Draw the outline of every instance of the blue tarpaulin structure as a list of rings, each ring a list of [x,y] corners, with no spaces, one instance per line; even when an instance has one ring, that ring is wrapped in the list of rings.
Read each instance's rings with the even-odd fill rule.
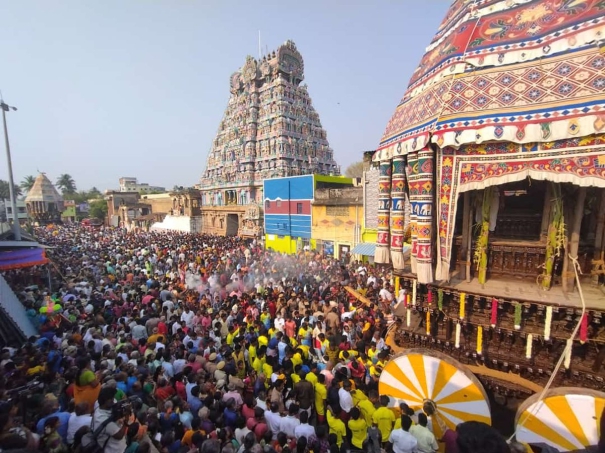
[[[16,249],[8,251],[0,252],[0,271],[2,271],[39,265],[47,264],[48,260],[45,254],[44,249],[40,248],[27,248],[23,249]]]
[[[352,249],[351,254],[354,255],[370,256],[374,256],[376,247],[376,243],[359,243]]]

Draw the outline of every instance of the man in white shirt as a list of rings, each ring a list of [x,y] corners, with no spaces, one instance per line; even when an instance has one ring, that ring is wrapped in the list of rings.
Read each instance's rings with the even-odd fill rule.
[[[282,315],[281,314],[277,314],[274,324],[276,330],[283,333],[285,324],[285,321]]]
[[[315,428],[308,424],[308,414],[306,411],[302,411],[299,416],[300,418],[300,424],[294,428],[294,436],[297,440],[302,437],[305,437],[308,441],[311,436],[315,436]]]
[[[412,424],[412,421],[410,417],[406,415],[401,415],[401,428],[393,430],[389,436],[389,441],[393,446],[393,453],[418,453],[418,448],[417,450],[418,443],[415,437],[408,432]]]
[[[380,290],[379,295],[380,298],[390,303],[391,302],[393,301],[393,296],[391,292],[389,290],[387,285],[385,283],[385,286]]]
[[[289,407],[288,412],[288,416],[281,418],[280,423],[280,431],[286,434],[290,438],[295,438],[295,429],[300,425],[300,421],[296,416],[299,411],[299,406],[293,402]]]
[[[270,407],[271,409],[264,412],[266,422],[268,427],[271,431],[273,435],[273,440],[277,440],[277,435],[280,431],[281,427],[281,420],[282,418],[279,413],[279,407],[277,403],[271,403]]]
[[[86,426],[90,427],[92,421],[92,417],[89,410],[88,403],[79,403],[75,408],[75,412],[71,414],[68,424],[67,435],[67,441],[68,445],[73,444],[75,435],[79,428]]]
[[[193,319],[195,315],[190,309],[187,305],[184,311],[181,316],[181,321],[185,323],[188,328],[193,328]]]
[[[417,448],[419,453],[435,453],[439,447],[434,434],[427,428],[428,420],[426,414],[422,413],[418,413],[418,424],[414,425],[409,429],[409,433],[415,437],[418,443]]]
[[[116,421],[112,421],[108,423],[97,437],[97,441],[100,446],[104,446],[104,453],[123,453],[127,446],[125,435],[128,428],[127,417]],[[101,389],[98,399],[99,406],[94,413],[91,429],[93,432],[103,424],[106,420],[112,416],[112,412],[111,408],[113,405],[116,392],[116,388],[106,387]]]
[[[338,390],[338,393],[340,402],[340,406],[343,412],[345,412],[347,415],[354,406],[351,394],[350,393],[352,386],[350,380],[346,379],[343,384],[343,387]]]

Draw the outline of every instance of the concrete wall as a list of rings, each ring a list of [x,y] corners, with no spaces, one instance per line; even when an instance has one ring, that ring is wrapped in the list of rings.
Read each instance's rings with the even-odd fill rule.
[[[163,194],[141,195],[141,202],[151,204],[151,212],[156,213],[169,213],[173,206],[173,199],[168,192]]]
[[[376,229],[378,225],[378,193],[379,171],[377,168],[370,168],[364,173],[365,185],[365,194],[364,205],[365,209],[364,220],[364,228],[369,229]]]
[[[296,253],[297,249],[297,241],[289,236],[280,236],[273,234],[265,234],[265,249],[271,249],[277,252],[291,254]]]
[[[350,250],[359,242],[361,242],[361,228],[363,220],[363,206],[359,205],[353,206],[330,206],[313,204],[312,225],[312,236],[314,240],[329,241],[334,242],[334,256],[339,259],[339,246],[347,246]]]
[[[165,230],[187,232],[201,232],[201,218],[197,217],[181,216],[173,216],[167,215],[162,222],[154,223],[151,228],[153,230]]]

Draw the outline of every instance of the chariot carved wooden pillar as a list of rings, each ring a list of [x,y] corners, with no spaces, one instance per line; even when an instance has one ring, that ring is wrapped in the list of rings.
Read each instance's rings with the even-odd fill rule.
[[[404,217],[405,195],[405,177],[404,160],[403,156],[395,156],[392,161],[391,198],[390,225],[390,234],[391,256],[394,269],[399,270],[404,270],[403,242],[404,238]]]
[[[380,162],[378,214],[377,241],[377,245],[375,255],[375,262],[381,264],[388,264],[390,261],[389,244],[390,224],[389,219],[390,215],[391,177],[391,160]]]
[[[415,208],[417,227],[416,231],[417,235],[417,275],[419,283],[431,283],[433,279],[432,254],[433,195],[434,175],[433,171],[434,165],[434,154],[431,148],[424,148],[418,152],[417,171],[414,172],[417,176],[416,185],[416,199]]]

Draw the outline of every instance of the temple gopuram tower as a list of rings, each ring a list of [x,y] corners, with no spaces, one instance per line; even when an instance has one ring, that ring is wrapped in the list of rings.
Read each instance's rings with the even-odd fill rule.
[[[340,174],[318,115],[313,106],[305,84],[301,84],[304,78],[304,67],[303,58],[292,41],[288,41],[259,61],[248,56],[243,67],[230,77],[230,98],[207,160],[206,168],[201,179],[203,232],[231,236],[261,237],[262,233],[263,180],[271,178],[312,174]]]

